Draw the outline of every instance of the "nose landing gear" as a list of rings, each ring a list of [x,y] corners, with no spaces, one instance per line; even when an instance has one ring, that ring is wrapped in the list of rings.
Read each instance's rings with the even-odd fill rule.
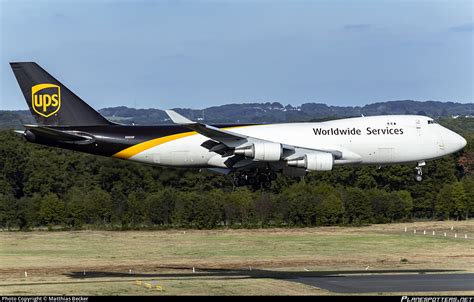
[[[419,182],[421,182],[423,179],[422,174],[422,167],[426,165],[425,161],[421,161],[419,162],[418,163],[416,168],[415,166],[415,169],[417,173],[415,176],[415,180]]]

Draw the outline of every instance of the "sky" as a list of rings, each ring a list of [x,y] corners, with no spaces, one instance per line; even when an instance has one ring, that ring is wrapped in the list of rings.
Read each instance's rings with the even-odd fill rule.
[[[354,106],[383,101],[412,99],[421,101],[430,100],[474,103],[474,1],[447,0],[404,1],[400,0],[266,1],[112,1],[98,0],[92,1],[0,0],[0,110],[28,109],[8,63],[15,61],[35,61],[94,108],[125,106],[141,108],[203,108],[231,103],[268,102],[297,105],[311,101],[342,106]]]

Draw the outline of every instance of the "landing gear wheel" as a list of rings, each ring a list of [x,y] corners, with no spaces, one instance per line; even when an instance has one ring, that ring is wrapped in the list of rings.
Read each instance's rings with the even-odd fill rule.
[[[270,181],[266,181],[262,183],[263,188],[268,189],[271,187],[271,183]]]
[[[417,175],[415,175],[415,180],[419,182],[421,182],[423,178],[422,176],[423,172],[422,171],[422,167],[426,165],[425,161],[421,161],[417,163],[417,167],[415,169],[417,173]]]
[[[247,180],[247,184],[252,185],[252,186],[257,183],[257,179],[254,177],[248,177]]]
[[[260,189],[261,187],[261,183],[257,182],[256,182],[252,184],[252,189],[256,191]]]
[[[238,186],[245,186],[247,183],[245,179],[244,178],[240,178],[238,181]]]

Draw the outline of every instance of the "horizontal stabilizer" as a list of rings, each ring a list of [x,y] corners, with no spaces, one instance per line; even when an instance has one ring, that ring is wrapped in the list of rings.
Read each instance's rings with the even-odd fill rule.
[[[25,133],[28,137],[28,130],[36,136],[56,141],[65,143],[84,144],[88,144],[94,142],[95,138],[91,135],[85,133],[69,132],[59,130],[48,127],[41,126],[35,125],[24,125],[26,129]]]

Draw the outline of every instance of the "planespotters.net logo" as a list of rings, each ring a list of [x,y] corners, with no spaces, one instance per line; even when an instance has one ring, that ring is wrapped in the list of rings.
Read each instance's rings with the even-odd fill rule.
[[[33,110],[40,115],[45,117],[49,117],[59,111],[61,104],[61,94],[59,85],[49,84],[39,84],[32,87],[32,97],[31,101]]]
[[[474,302],[474,297],[469,297],[455,296],[447,297],[437,296],[433,297],[415,296],[414,297],[402,296],[401,301],[402,302]]]

